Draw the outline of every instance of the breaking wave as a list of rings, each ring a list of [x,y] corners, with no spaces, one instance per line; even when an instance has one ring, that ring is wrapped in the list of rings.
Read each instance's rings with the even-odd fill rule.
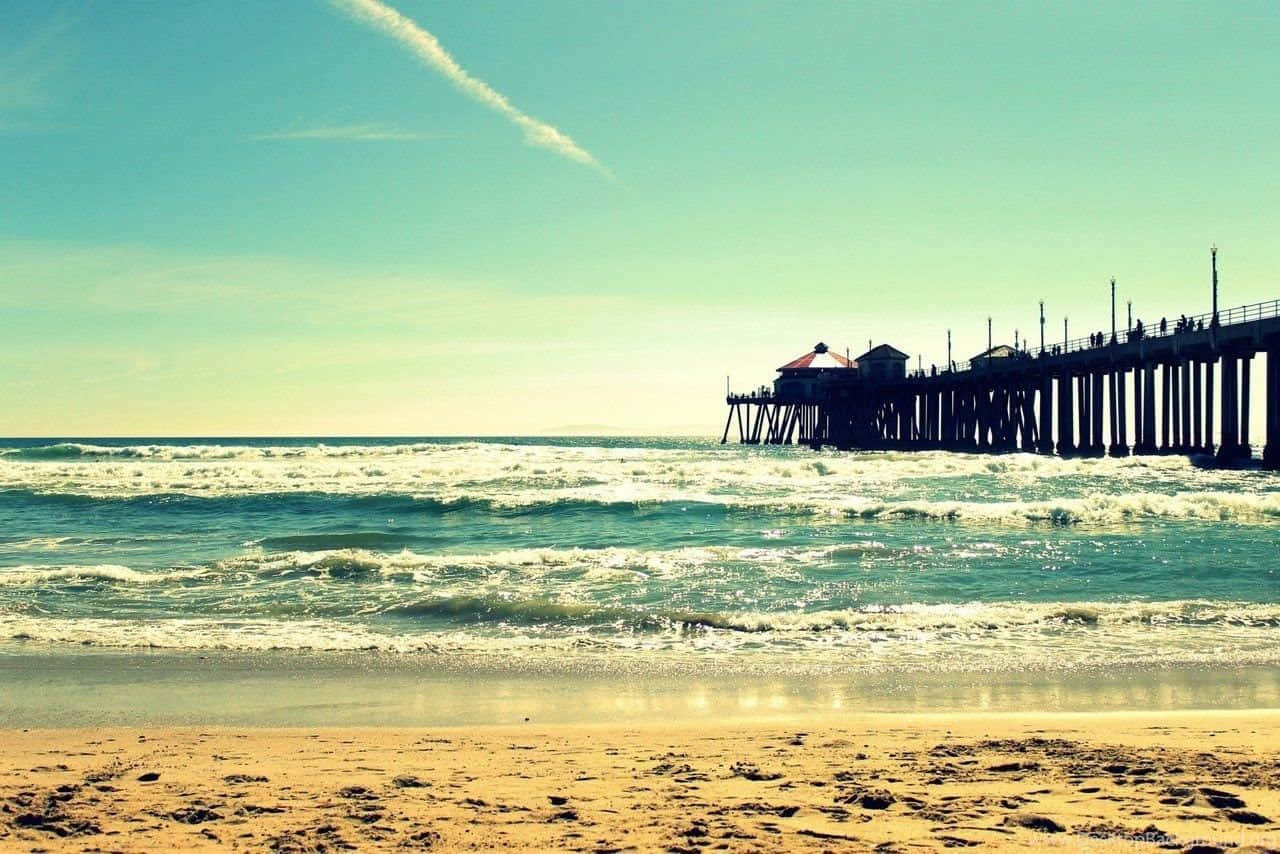
[[[811,564],[870,552],[889,554],[913,549],[892,549],[880,543],[867,542],[814,548],[690,547],[666,550],[623,548],[584,549],[524,548],[487,553],[421,554],[405,549],[391,554],[356,548],[254,552],[213,562],[210,566],[141,571],[121,566],[34,566],[0,567],[0,587],[45,584],[58,581],[91,579],[124,584],[148,584],[165,581],[202,579],[215,586],[229,577],[245,575],[259,579],[322,578],[341,580],[374,579],[428,584],[447,577],[508,578],[513,573],[534,579],[549,572],[572,573],[587,579],[616,579],[629,576],[675,578],[713,566],[736,563],[760,567]]]
[[[65,587],[96,583],[103,584],[156,584],[197,575],[204,570],[151,572],[136,570],[123,565],[101,564],[95,565],[36,566],[24,565],[0,569],[0,587],[42,586],[59,585]]]
[[[426,453],[441,447],[456,448],[474,447],[479,443],[469,442],[450,443],[443,446],[437,443],[381,444],[329,444],[273,446],[214,444],[169,445],[165,444],[105,445],[77,442],[63,442],[46,445],[9,448],[0,448],[0,457],[16,460],[76,460],[95,461],[112,459],[150,461],[247,460],[264,460],[326,458],[346,459],[356,457],[399,456]]]
[[[1162,494],[1158,493],[1096,494],[1082,497],[1032,501],[981,502],[963,501],[869,501],[853,503],[844,510],[850,516],[867,519],[895,519],[995,523],[1045,523],[1053,525],[1103,525],[1152,520],[1270,523],[1280,520],[1280,492],[1249,494],[1221,492]]]
[[[628,656],[646,668],[691,661],[722,662],[770,661],[793,672],[814,668],[879,672],[1055,669],[1087,666],[1197,664],[1217,666],[1280,663],[1280,646],[1275,641],[1280,621],[1280,606],[1204,601],[1101,603],[992,603],[961,606],[926,605],[804,614],[717,614],[658,609],[652,611],[529,600],[464,597],[424,601],[414,608],[399,608],[391,625],[312,617],[280,618],[66,619],[27,614],[0,614],[0,637],[15,642],[119,648],[163,648],[183,650],[301,650],[481,657],[501,665],[522,661],[587,668],[619,666]],[[414,627],[415,618],[451,617],[447,628]]]
[[[443,515],[470,511],[502,515],[545,516],[576,512],[621,513],[776,514],[874,521],[917,521],[1003,525],[1100,526],[1153,521],[1228,522],[1246,524],[1274,524],[1280,521],[1280,491],[1266,492],[1096,493],[1078,496],[1024,501],[895,499],[860,496],[825,496],[817,497],[690,494],[674,490],[641,498],[611,495],[603,488],[598,495],[556,494],[556,490],[514,492],[500,495],[371,493],[339,494],[305,491],[211,494],[175,492],[107,494],[0,489],[0,499],[6,496],[39,504],[73,506],[109,502],[145,509],[201,512],[211,508],[250,512],[257,508],[340,511],[344,508],[397,515]],[[398,539],[396,534],[348,534],[265,538],[262,543],[275,547],[387,547],[412,544],[413,538]]]

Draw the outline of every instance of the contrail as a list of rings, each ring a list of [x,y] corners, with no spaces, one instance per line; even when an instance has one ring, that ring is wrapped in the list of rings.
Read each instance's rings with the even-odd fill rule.
[[[470,75],[441,45],[436,37],[409,18],[380,0],[330,0],[333,4],[371,26],[381,30],[407,47],[422,61],[442,73],[458,88],[475,100],[500,113],[522,129],[529,144],[544,147],[572,160],[595,168],[607,175],[609,171],[569,136],[553,126],[527,115],[510,103],[508,99],[484,82]]]

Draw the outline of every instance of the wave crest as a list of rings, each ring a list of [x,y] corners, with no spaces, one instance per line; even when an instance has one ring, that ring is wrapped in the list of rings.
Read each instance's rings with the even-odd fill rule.
[[[939,666],[945,669],[986,669],[989,655],[1007,656],[1009,665],[1020,668],[1033,659],[1053,666],[1145,661],[1158,664],[1170,658],[1214,664],[1279,661],[1274,635],[1280,624],[1280,605],[1185,600],[1164,602],[914,605],[807,613],[705,613],[668,609],[625,608],[538,599],[518,600],[471,596],[428,599],[394,611],[395,624],[380,627],[326,619],[71,619],[22,614],[0,614],[0,637],[17,640],[119,647],[262,650],[283,649],[455,653],[507,656],[522,651],[544,656],[550,649],[573,655],[634,651],[715,654],[743,650],[853,667]],[[450,617],[445,627],[415,626],[415,618]]]
[[[192,575],[197,572],[168,571],[160,572],[136,570],[123,565],[107,564],[92,565],[75,565],[41,566],[24,565],[0,569],[0,587],[47,585],[54,582],[61,582],[63,586],[77,586],[89,583],[156,584]]]

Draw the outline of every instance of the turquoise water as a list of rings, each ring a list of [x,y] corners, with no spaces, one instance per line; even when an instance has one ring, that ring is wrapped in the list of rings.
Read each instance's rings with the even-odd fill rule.
[[[1270,667],[1280,662],[1280,477],[1269,472],[1204,470],[1179,457],[1086,460],[934,453],[819,453],[797,448],[743,448],[696,440],[512,439],[470,440],[390,439],[0,440],[0,638],[25,654],[80,650],[274,651],[276,657],[333,650],[386,662],[587,673],[996,673],[1156,667]]]

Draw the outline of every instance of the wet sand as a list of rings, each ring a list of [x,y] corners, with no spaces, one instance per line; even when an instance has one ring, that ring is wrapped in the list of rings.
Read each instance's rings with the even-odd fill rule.
[[[737,724],[547,725],[414,729],[119,728],[4,731],[0,766],[0,849],[125,851],[223,849],[302,851],[497,848],[592,851],[907,851],[984,846],[1074,850],[1280,851],[1280,711],[1179,711],[1153,713],[811,716]]]

